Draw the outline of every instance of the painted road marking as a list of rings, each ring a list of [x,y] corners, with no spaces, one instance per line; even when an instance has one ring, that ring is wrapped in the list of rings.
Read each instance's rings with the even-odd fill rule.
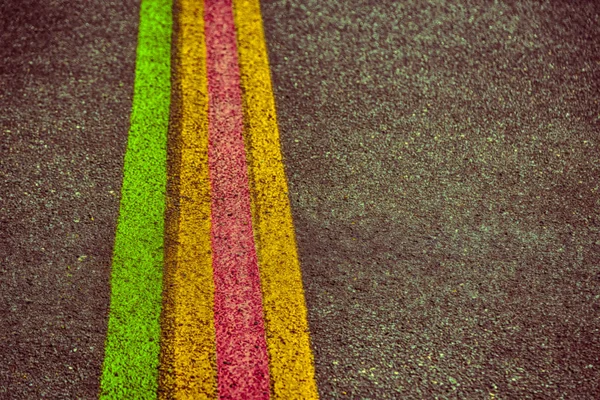
[[[254,225],[260,269],[272,386],[272,397],[280,399],[317,399],[318,395],[314,372],[313,356],[311,351],[306,308],[299,261],[288,195],[288,190],[280,146],[274,99],[259,0],[234,0],[235,19],[237,30],[241,83],[243,93],[246,142],[248,146]]]
[[[248,175],[245,146],[243,136],[243,115],[234,20],[231,2],[227,0],[205,0],[205,15],[208,87],[209,95],[209,166],[211,185],[212,229],[211,233],[215,287],[214,303],[219,394],[221,398],[269,399],[269,375],[258,264],[253,234]]]
[[[203,2],[195,0],[178,0],[175,84],[171,137],[172,155],[170,162],[170,182],[174,182],[173,213],[167,215],[167,238],[175,238],[174,242],[167,245],[166,260],[165,294],[166,298],[163,325],[160,391],[160,397],[164,399],[184,399],[217,398],[216,352],[213,307],[214,291],[210,229],[210,186],[208,166],[208,104]]]
[[[281,151],[265,41],[258,0],[221,0],[198,1],[178,0],[177,64],[169,146],[169,164],[165,167],[170,95],[170,59],[171,5],[168,0],[142,0],[133,107],[125,163],[121,205],[113,260],[111,304],[101,387],[101,398],[269,398],[318,399],[300,270]],[[157,388],[159,333],[163,262],[165,269],[165,295],[161,342],[160,393]],[[170,190],[165,226],[165,188]],[[162,250],[166,230],[166,252]]]
[[[130,127],[124,163],[124,172],[120,208],[112,260],[110,310],[100,391],[100,398],[129,399],[143,399],[155,397],[158,381],[160,319],[163,272],[164,201],[166,181],[166,151],[170,98],[171,6],[170,0],[144,0],[141,5],[136,64],[136,73]]]

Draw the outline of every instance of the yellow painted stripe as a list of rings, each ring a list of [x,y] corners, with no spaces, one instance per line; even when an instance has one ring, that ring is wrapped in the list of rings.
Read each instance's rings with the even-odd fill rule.
[[[307,315],[294,231],[289,202],[287,185],[282,158],[267,52],[258,0],[234,0],[235,20],[237,28],[239,58],[245,122],[245,136],[251,179],[252,208],[262,287],[273,399],[318,399],[307,319]]]
[[[180,174],[169,177],[177,183],[170,187],[178,187],[179,215],[172,215],[176,220],[168,224],[169,236],[175,235],[175,239],[167,250],[167,267],[165,311],[163,322],[163,335],[160,398],[190,399],[217,398],[216,352],[213,308],[214,298],[214,288],[210,234],[210,189],[208,163],[208,105],[203,1],[179,0],[176,4],[178,34],[177,39],[176,100],[179,106],[173,109],[171,120],[178,121],[179,139],[174,144],[179,155],[170,160],[175,164],[170,170],[171,174]],[[177,204],[170,204],[176,214]]]

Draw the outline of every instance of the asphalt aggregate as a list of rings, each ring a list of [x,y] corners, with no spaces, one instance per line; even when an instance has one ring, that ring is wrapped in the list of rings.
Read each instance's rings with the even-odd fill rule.
[[[600,3],[591,1],[335,0],[264,0],[262,6],[284,156],[304,282],[319,391],[322,399],[600,399],[600,17]],[[3,0],[0,4],[0,338],[0,398],[97,398],[109,301],[109,278],[133,88],[139,1],[124,0]]]
[[[89,0],[3,0],[0,4],[0,185],[0,393],[1,399],[78,398],[96,398],[103,357],[109,296],[109,278],[133,88],[139,5],[137,1]]]
[[[321,398],[405,399],[594,399],[600,397],[600,245],[599,225],[600,119],[600,3],[533,1],[351,1],[263,1],[263,14],[306,293]]]

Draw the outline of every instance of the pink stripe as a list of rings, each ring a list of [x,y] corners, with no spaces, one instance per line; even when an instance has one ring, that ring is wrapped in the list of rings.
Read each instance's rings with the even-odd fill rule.
[[[268,362],[263,319],[262,299],[258,266],[252,227],[248,174],[244,141],[242,136],[243,116],[235,27],[231,0],[205,0],[205,26],[209,99],[209,166],[211,185],[212,240],[215,293],[214,305],[219,395],[221,399],[268,399],[270,395]]]

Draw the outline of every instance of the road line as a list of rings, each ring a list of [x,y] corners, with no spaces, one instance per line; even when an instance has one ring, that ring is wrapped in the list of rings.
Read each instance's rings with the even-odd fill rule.
[[[100,398],[128,399],[147,399],[156,397],[159,357],[159,345],[163,260],[163,249],[166,167],[166,147],[170,100],[171,4],[170,0],[143,0],[141,4],[136,64],[136,73],[130,127],[124,163],[124,173],[119,214],[112,260],[110,310],[100,391]]]
[[[165,290],[166,297],[163,330],[160,398],[168,399],[217,398],[217,377],[214,318],[213,310],[214,292],[211,243],[210,239],[211,221],[210,185],[208,166],[208,105],[205,36],[203,16],[204,6],[202,1],[178,0],[177,9],[176,90],[174,97],[178,103],[171,116],[174,127],[175,149],[170,149],[180,157],[174,157],[170,180],[176,180],[172,224],[167,224],[167,237],[175,237],[173,245],[167,247]]]
[[[318,395],[314,372],[313,356],[311,350],[302,280],[289,201],[287,183],[283,165],[269,65],[260,9],[259,0],[234,0],[235,20],[237,27],[238,47],[245,116],[245,133],[249,156],[254,223],[261,277],[272,385],[272,397],[279,399],[317,399]]]
[[[269,380],[268,357],[266,348],[259,272],[253,234],[247,164],[243,135],[243,115],[234,21],[231,0],[206,0],[205,5],[205,16],[209,102],[209,166],[212,194],[211,199],[213,262],[215,289],[214,303],[219,396],[223,398],[240,399],[269,399]]]

